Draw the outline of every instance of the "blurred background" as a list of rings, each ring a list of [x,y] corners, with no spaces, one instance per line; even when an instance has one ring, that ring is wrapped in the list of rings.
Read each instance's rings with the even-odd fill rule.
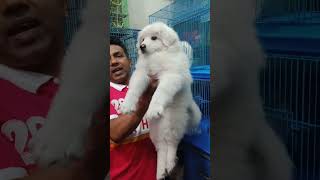
[[[261,94],[264,104],[267,119],[286,145],[289,153],[295,165],[295,178],[299,180],[320,180],[320,114],[320,97],[319,95],[320,71],[319,67],[320,63],[320,0],[257,0],[258,17],[256,24],[258,31],[258,35],[266,52],[267,64],[266,68],[261,74]]]

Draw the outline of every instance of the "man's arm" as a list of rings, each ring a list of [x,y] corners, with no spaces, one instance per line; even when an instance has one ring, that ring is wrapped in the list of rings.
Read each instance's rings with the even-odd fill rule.
[[[118,143],[120,142],[133,132],[139,124],[142,119],[144,114],[145,114],[146,110],[138,109],[138,110],[129,114],[119,115],[118,118],[116,118],[110,121],[110,138],[113,142]]]
[[[116,143],[119,143],[134,131],[141,121],[149,106],[152,97],[157,85],[157,81],[156,80],[152,80],[148,88],[147,89],[140,98],[137,106],[137,110],[131,113],[127,114],[120,115],[116,118],[112,120],[110,120],[110,140]]]

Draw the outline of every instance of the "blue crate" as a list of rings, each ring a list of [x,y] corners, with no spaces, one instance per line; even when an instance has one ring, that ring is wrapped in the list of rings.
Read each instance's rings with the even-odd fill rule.
[[[189,42],[193,49],[193,66],[202,65],[210,65],[210,0],[177,0],[172,2],[172,3],[149,16],[149,22],[152,23],[157,21],[161,21],[165,23],[174,29],[178,34],[181,40]]]
[[[271,53],[275,53],[294,54],[304,56],[320,56],[320,46],[318,45],[320,40],[320,24],[299,24],[273,23],[270,22],[266,23],[257,23],[257,32],[261,42],[266,52]]]
[[[311,55],[320,56],[320,46],[317,44],[320,40],[320,0],[280,0],[282,1],[274,0],[257,0],[258,9],[257,14],[257,29],[258,35],[264,47],[268,53],[280,53],[305,55],[307,56]]]
[[[320,118],[318,114],[320,109],[319,105],[320,99],[319,93],[320,77],[320,56],[296,56],[291,54],[268,54],[266,68],[261,75],[261,94],[266,114],[266,118],[270,124],[280,137],[285,144],[296,168],[296,180],[302,180],[306,179],[315,180],[320,180],[320,163],[319,165],[320,157],[318,153],[320,150]]]
[[[201,121],[199,126],[196,132],[194,133],[189,133],[184,136],[183,141],[185,143],[193,146],[205,153],[210,154],[210,119],[206,118],[203,118]]]
[[[193,79],[198,80],[210,80],[210,66],[208,65],[204,65],[206,66],[201,66],[191,67],[191,72]]]
[[[194,146],[187,143],[182,144],[182,153],[183,153],[182,157],[184,165],[184,175],[183,179],[186,180],[207,180],[212,179],[210,171],[211,167],[210,156],[209,154]]]

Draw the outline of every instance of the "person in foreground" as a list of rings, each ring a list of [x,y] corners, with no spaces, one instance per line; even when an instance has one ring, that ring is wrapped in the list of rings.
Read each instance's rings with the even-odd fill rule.
[[[105,136],[106,128],[102,112],[97,112],[94,118],[95,120],[89,132],[89,139],[85,158],[76,160],[69,166],[63,168],[55,167],[50,167],[46,169],[39,169],[27,146],[30,140],[38,131],[45,120],[50,104],[56,93],[59,87],[59,76],[60,68],[64,55],[64,33],[63,33],[65,9],[66,2],[63,0],[0,0],[0,87],[1,91],[0,96],[1,101],[0,106],[0,180],[17,179],[33,180],[52,179],[68,180],[71,179],[103,179],[107,168],[106,157]]]

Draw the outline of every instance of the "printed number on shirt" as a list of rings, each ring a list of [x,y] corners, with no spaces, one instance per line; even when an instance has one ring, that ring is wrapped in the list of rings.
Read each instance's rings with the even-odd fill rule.
[[[43,122],[44,118],[40,117],[30,117],[26,122],[26,123],[22,121],[14,119],[6,122],[2,125],[1,129],[1,133],[5,135],[10,141],[14,142],[16,150],[20,155],[26,165],[34,164],[34,162],[29,152],[25,152],[26,145],[27,147],[29,131],[32,136],[33,136],[38,132],[39,126],[43,124]]]

